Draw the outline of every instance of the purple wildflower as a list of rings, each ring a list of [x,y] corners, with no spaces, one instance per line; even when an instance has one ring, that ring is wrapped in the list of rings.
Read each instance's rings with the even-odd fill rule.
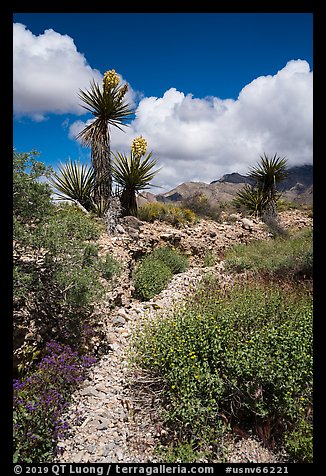
[[[83,379],[88,368],[97,361],[93,356],[79,356],[77,352],[72,350],[70,346],[61,344],[56,341],[52,340],[46,344],[46,354],[39,364],[34,374],[28,377],[23,381],[17,380],[13,381],[14,397],[14,407],[17,415],[14,427],[14,437],[16,448],[30,458],[31,454],[37,454],[49,440],[53,442],[62,437],[69,427],[68,422],[62,419],[62,415],[68,406],[71,392]]]

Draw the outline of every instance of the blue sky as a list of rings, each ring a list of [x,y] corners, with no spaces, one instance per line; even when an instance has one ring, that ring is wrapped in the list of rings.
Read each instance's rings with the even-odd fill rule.
[[[90,150],[83,148],[73,137],[91,117],[79,108],[78,88],[86,89],[92,76],[100,82],[105,71],[114,68],[129,85],[129,99],[137,111],[125,134],[112,130],[112,149],[127,152],[133,138],[142,134],[147,140],[149,148],[158,159],[162,169],[155,182],[168,190],[185,181],[211,181],[233,171],[243,173],[258,160],[261,153],[278,154],[287,157],[290,165],[312,163],[312,117],[313,15],[304,13],[72,13],[45,14],[41,13],[14,14],[14,145],[18,151],[27,151],[34,148],[41,152],[41,160],[54,167],[70,158],[90,161]]]

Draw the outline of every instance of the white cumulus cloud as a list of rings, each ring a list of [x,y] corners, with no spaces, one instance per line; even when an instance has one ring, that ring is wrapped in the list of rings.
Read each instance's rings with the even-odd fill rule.
[[[73,39],[67,35],[63,35],[51,29],[45,30],[43,34],[37,36],[27,29],[25,25],[16,22],[13,26],[13,108],[16,116],[28,116],[37,121],[44,120],[46,114],[51,113],[62,114],[66,113],[85,114],[85,110],[81,106],[81,101],[78,95],[79,89],[88,89],[93,78],[97,83],[102,83],[102,75],[97,69],[93,69],[87,62],[83,54],[78,51]],[[130,88],[125,99],[132,103],[136,95]]]
[[[197,98],[171,87],[160,97],[141,97],[129,86],[126,101],[135,108],[136,99],[139,101],[133,121],[121,131],[111,127],[111,147],[113,151],[129,152],[132,139],[140,135],[146,138],[149,147],[162,169],[154,182],[168,190],[185,181],[200,181],[209,182],[231,172],[247,173],[250,166],[255,165],[261,154],[286,156],[289,165],[298,165],[312,163],[313,151],[313,74],[306,60],[290,60],[277,74],[258,77],[241,90],[237,99],[223,99],[216,97]],[[79,89],[88,89],[92,78],[101,84],[102,74],[90,66],[82,53],[78,51],[72,38],[49,29],[36,36],[21,23],[15,23],[13,27],[13,84],[14,112],[16,116],[28,116],[37,121],[44,120],[48,114],[87,114],[78,95]],[[72,123],[66,119],[62,123],[71,139],[75,139],[77,134],[92,119],[78,120]]]
[[[142,134],[148,142],[148,147],[159,160],[159,165],[163,167],[154,182],[168,190],[185,181],[198,181],[209,182],[231,172],[247,173],[250,166],[255,165],[264,153],[270,156],[277,154],[288,159],[288,166],[312,163],[313,150],[313,74],[307,62],[303,60],[291,60],[279,71],[274,75],[259,77],[243,88],[236,100],[211,97],[199,99],[171,88],[161,97],[146,97],[141,100],[137,108],[135,118],[125,132],[111,129],[112,150],[128,151],[133,138]]]

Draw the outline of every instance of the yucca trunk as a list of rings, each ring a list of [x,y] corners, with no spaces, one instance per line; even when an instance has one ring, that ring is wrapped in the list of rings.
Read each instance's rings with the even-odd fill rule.
[[[265,219],[274,218],[274,220],[277,216],[277,203],[274,197],[270,198],[269,198],[266,204],[262,210],[261,213],[262,218]]]
[[[111,166],[111,162],[110,145],[109,140],[105,140],[106,143],[102,145],[92,147],[92,164],[94,171],[94,199],[95,203],[99,203],[101,200],[107,203],[112,194],[112,183]]]
[[[123,215],[126,216],[132,215],[133,216],[137,216],[137,210],[138,210],[136,197],[136,193],[134,189],[127,189],[125,188],[122,192],[120,200],[121,201],[121,205],[123,208]]]

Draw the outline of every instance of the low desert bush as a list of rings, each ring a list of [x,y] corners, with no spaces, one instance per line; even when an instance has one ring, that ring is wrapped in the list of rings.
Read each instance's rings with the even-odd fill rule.
[[[276,442],[281,445],[287,443],[288,451],[294,450],[293,443],[304,422],[304,437],[292,456],[298,460],[311,461],[310,443],[311,433],[310,429],[312,406],[312,308],[310,296],[286,293],[272,287],[252,286],[236,286],[222,296],[215,282],[210,279],[194,293],[193,297],[169,314],[163,313],[158,319],[142,323],[133,339],[134,363],[160,377],[166,404],[164,417],[182,443],[191,442],[195,450],[211,447],[213,453],[220,450],[217,446],[224,432],[234,425],[246,430],[250,429],[263,436],[266,442]]]
[[[148,203],[140,207],[137,215],[139,219],[144,221],[153,222],[157,220],[169,223],[173,225],[178,226],[187,223],[194,223],[196,220],[196,214],[192,211],[188,209],[177,206],[173,204],[169,204],[158,202],[154,202],[152,203]]]
[[[270,234],[271,234],[273,238],[279,237],[286,238],[289,236],[289,231],[281,225],[281,224],[278,218],[273,216],[272,216],[267,215],[262,217],[262,221],[264,222],[265,226]]]
[[[225,267],[230,270],[237,271],[251,270],[258,273],[266,273],[272,276],[282,277],[302,277],[311,278],[313,269],[313,241],[312,237],[313,233],[311,228],[306,228],[284,238],[280,237],[267,241],[260,240],[246,244],[242,244],[236,245],[227,251],[225,258]]]
[[[177,250],[167,247],[163,247],[155,250],[151,253],[144,257],[136,267],[133,274],[133,279],[136,293],[141,299],[148,300],[152,298],[163,290],[175,274],[183,272],[188,268],[188,259]]]
[[[212,250],[209,250],[205,253],[204,258],[204,264],[203,262],[204,267],[210,267],[215,265],[217,258],[215,254],[214,254]]]
[[[164,262],[165,265],[169,267],[173,274],[180,273],[186,271],[189,265],[187,257],[180,252],[172,248],[166,247],[162,247],[154,250],[151,255],[154,259],[158,259]]]
[[[122,270],[122,266],[120,262],[115,259],[110,253],[107,253],[103,262],[102,260],[101,267],[101,273],[103,277],[107,280],[111,280],[114,276],[118,276]]]
[[[206,195],[203,193],[198,193],[194,195],[187,198],[183,200],[182,205],[185,209],[189,209],[199,217],[208,218],[214,220],[218,222],[221,220],[221,214],[225,207],[224,202],[210,202]]]
[[[133,275],[133,280],[136,293],[142,300],[149,300],[162,291],[172,278],[173,274],[170,268],[159,259],[154,259],[150,256],[143,259],[136,268]]]

